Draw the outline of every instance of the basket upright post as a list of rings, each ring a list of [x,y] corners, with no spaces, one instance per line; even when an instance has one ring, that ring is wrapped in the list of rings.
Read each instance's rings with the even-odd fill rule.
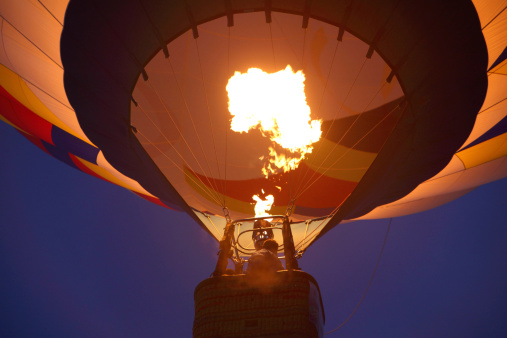
[[[215,277],[224,275],[226,269],[228,264],[228,259],[231,255],[231,251],[232,243],[234,232],[234,222],[227,222],[222,240],[220,241],[219,248],[218,259],[215,270],[212,275]]]
[[[284,248],[284,252],[286,264],[286,268],[288,271],[297,270],[299,269],[298,263],[295,257],[295,248],[291,229],[290,224],[288,217],[284,217],[283,222],[282,231]]]

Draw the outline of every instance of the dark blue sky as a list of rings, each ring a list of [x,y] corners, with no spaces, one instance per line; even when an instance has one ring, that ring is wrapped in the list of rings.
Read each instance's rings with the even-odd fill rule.
[[[0,272],[0,337],[83,337],[96,336],[119,337],[191,337],[194,287],[213,272],[218,244],[185,215],[150,204],[126,190],[82,173],[50,157],[32,145],[8,125],[0,122]],[[507,330],[507,223],[504,211],[507,206],[507,178],[480,188],[456,201],[427,212],[394,219],[378,270],[364,301],[349,322],[329,337],[504,337]],[[302,268],[313,275],[320,284],[326,312],[326,332],[338,326],[349,316],[364,292],[376,263],[389,220],[357,222],[338,226],[311,248],[300,261]]]

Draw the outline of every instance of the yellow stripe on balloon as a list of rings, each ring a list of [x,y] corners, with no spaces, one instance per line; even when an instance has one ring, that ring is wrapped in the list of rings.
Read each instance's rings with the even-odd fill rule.
[[[194,175],[187,169],[185,167],[185,178],[186,182],[190,185],[192,189],[204,198],[213,203],[217,205],[217,200],[211,197],[210,193],[214,196],[221,196],[218,198],[223,198],[221,194],[210,188],[206,186]],[[250,203],[239,200],[226,196],[225,204],[229,210],[252,215],[254,214],[254,200]],[[273,206],[268,213],[272,214],[285,214],[287,206]]]
[[[11,95],[24,106],[42,118],[78,138],[88,143],[86,140],[84,140],[50,111],[30,89],[21,77],[4,66],[0,64],[0,85]]]
[[[507,156],[507,133],[505,133],[471,147],[457,153],[456,155],[460,158],[464,165],[466,169],[468,169],[482,164],[499,158],[503,156]]]
[[[1,115],[1,111],[0,114],[0,120],[3,121],[9,125],[22,132],[26,134],[31,135],[31,134],[22,129],[9,121],[8,119]]]
[[[362,178],[369,167],[373,162],[377,155],[376,153],[366,152],[352,149],[335,143],[326,139],[321,139],[314,147],[313,152],[308,155],[308,159],[305,159],[305,164],[315,171],[326,176],[350,182],[359,182]]]
[[[92,163],[80,158],[74,157],[78,160],[85,166],[99,176],[108,181],[125,188],[129,190],[133,191],[149,196],[154,197],[153,195],[144,190],[139,189],[130,185],[119,179],[110,173],[105,169]]]

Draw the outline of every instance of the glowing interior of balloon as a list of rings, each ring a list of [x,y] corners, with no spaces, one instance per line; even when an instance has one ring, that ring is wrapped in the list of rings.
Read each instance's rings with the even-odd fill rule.
[[[194,42],[191,30],[169,43],[170,56],[169,61],[161,50],[145,67],[149,77],[147,82],[141,75],[132,94],[138,104],[131,103],[132,125],[136,127],[138,140],[173,187],[191,208],[207,214],[222,215],[224,205],[229,209],[232,220],[250,217],[254,214],[254,194],[263,199],[271,193],[274,197],[274,204],[268,212],[272,214],[283,214],[294,198],[292,219],[299,221],[326,216],[351,193],[376,156],[376,150],[365,146],[383,142],[381,127],[368,134],[377,142],[358,141],[362,136],[354,130],[346,131],[350,121],[361,115],[357,127],[379,108],[384,113],[383,106],[401,97],[403,93],[394,76],[392,83],[384,83],[391,70],[376,52],[361,69],[369,46],[346,32],[340,44],[340,57],[333,58],[336,45],[337,27],[316,20],[305,30],[301,30],[301,16],[283,13],[273,14],[277,25],[266,25],[264,12],[238,14],[237,24],[229,29],[223,18],[200,24],[200,37]],[[311,110],[311,118],[305,118],[304,132],[295,132],[297,141],[311,130],[312,120],[321,120],[322,139],[311,145],[311,153],[293,153],[270,139],[268,133],[257,127],[253,130],[247,126],[242,133],[231,131],[231,120],[240,118],[228,113],[229,98],[226,87],[235,70],[246,74],[250,68],[256,67],[272,75],[284,69],[287,64],[296,70],[304,68],[304,91],[307,103]],[[303,86],[292,79],[288,85],[274,85],[274,90],[263,90],[269,94],[286,89],[293,86]],[[260,104],[259,98],[246,91],[248,106]],[[305,100],[290,93],[287,105]],[[221,233],[208,221],[208,229],[220,239]],[[295,113],[291,112],[289,130],[296,130],[293,124]],[[281,122],[277,122],[277,127],[282,131]]]
[[[285,172],[296,169],[307,153],[312,153],[313,144],[321,138],[321,120],[311,120],[311,110],[307,103],[304,88],[305,76],[301,70],[294,72],[289,64],[285,69],[274,73],[267,73],[257,68],[251,68],[245,73],[236,72],[229,80],[226,88],[229,98],[229,110],[232,116],[231,129],[236,132],[247,133],[253,129],[258,129],[274,143],[266,151],[266,155],[259,159],[264,162],[261,170],[267,178],[270,173],[276,173],[281,170]]]

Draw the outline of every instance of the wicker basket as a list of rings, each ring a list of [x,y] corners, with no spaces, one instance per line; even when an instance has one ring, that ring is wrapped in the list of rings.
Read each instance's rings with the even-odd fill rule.
[[[193,330],[193,337],[322,337],[322,329],[324,322],[324,313],[317,283],[309,274],[299,271],[279,271],[274,275],[263,280],[253,279],[245,275],[213,277],[203,281],[196,287],[194,295],[195,305],[195,316]]]

